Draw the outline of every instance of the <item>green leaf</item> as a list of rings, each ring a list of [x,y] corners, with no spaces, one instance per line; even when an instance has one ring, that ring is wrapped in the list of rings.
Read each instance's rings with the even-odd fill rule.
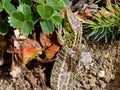
[[[63,0],[46,0],[46,4],[49,6],[50,6],[55,9],[60,10],[65,8],[65,2],[64,4]]]
[[[24,14],[23,16],[22,12],[16,11],[17,12],[13,12],[9,18],[8,17],[10,25],[14,27],[15,28],[19,28],[23,26],[21,25],[24,21]]]
[[[25,20],[24,17],[23,13],[19,11],[15,11],[17,12],[13,12],[11,15],[12,17],[22,22]]]
[[[23,13],[24,14],[24,18],[27,20],[30,20],[32,18],[32,14],[29,6],[25,4],[23,4],[19,6],[17,10]]]
[[[70,1],[68,0],[63,0],[66,6],[70,5]]]
[[[0,18],[0,34],[5,35],[8,31],[8,25],[7,21]]]
[[[3,5],[8,5],[6,4],[10,3],[11,0],[1,0],[1,1]]]
[[[32,17],[32,22],[35,24],[39,19],[39,14],[37,12],[33,12]]]
[[[15,11],[17,12],[13,12],[11,16],[18,20],[22,22],[25,20],[23,13],[19,11]]]
[[[17,12],[13,12],[9,18],[10,24],[12,24],[12,26],[14,26],[16,28],[20,26],[19,24],[23,22],[25,19],[24,18],[24,14],[23,16],[22,12],[16,11]]]
[[[32,1],[33,0],[19,0],[20,5],[21,4],[24,4],[31,5]]]
[[[15,12],[15,8],[13,4],[12,6],[11,2],[10,4],[11,0],[2,0],[1,3],[2,3],[2,7],[5,9],[8,14],[11,14],[14,10]]]
[[[35,0],[33,1],[41,4],[42,4],[46,1],[44,0]]]
[[[58,10],[54,10],[52,16],[54,17],[55,16],[59,16],[60,18],[61,14]]]
[[[58,26],[62,24],[62,18],[60,17],[52,17],[51,19],[54,24]]]
[[[38,12],[41,17],[41,18],[46,19],[52,16],[53,10],[53,8],[49,6],[41,6],[43,5],[39,6],[38,5],[37,10]]]
[[[0,13],[3,9],[2,4],[0,2]]]
[[[41,27],[44,32],[50,33],[54,31],[54,26],[51,20],[43,20],[45,21],[40,21],[40,23]]]
[[[33,25],[31,21],[25,21],[22,23],[22,27],[19,29],[21,29],[21,33],[25,35],[31,34],[33,29]]]
[[[42,5],[38,5],[37,7],[37,11],[41,17],[42,19],[46,19],[50,17],[51,17],[52,13],[53,13],[53,9],[49,6]]]
[[[16,12],[15,10],[10,16],[8,19],[10,20],[8,21],[12,27],[16,28],[20,28],[22,34],[23,34],[27,35],[32,32],[33,28],[33,25],[32,18],[30,10],[28,6],[24,4],[23,4],[19,6]]]
[[[10,4],[12,3],[7,3],[9,4],[4,5],[4,7],[8,14],[10,14],[14,11],[16,10],[14,6],[15,5]]]

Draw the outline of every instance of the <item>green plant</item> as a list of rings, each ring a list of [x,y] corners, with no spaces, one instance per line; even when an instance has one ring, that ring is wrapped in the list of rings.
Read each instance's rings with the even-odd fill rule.
[[[60,10],[65,8],[69,3],[69,0],[11,0],[1,0],[0,3],[0,15],[3,17],[0,17],[0,34],[4,34],[3,35],[7,33],[9,29],[9,27],[16,28],[18,28],[21,32],[22,34],[27,35],[32,33],[32,30],[34,30],[34,25],[35,27],[36,22],[40,22],[39,23],[43,31],[49,33],[54,31],[54,27],[57,26],[61,25],[62,21],[62,17],[60,15]],[[5,12],[5,17],[4,15]],[[16,3],[18,4],[15,4]]]
[[[111,12],[113,15],[113,17],[108,16],[110,15],[103,14],[102,17],[100,17],[96,15],[94,16],[94,20],[89,20],[86,22],[85,23],[87,28],[86,32],[87,32],[86,36],[89,38],[91,38],[98,41],[101,40],[103,40],[104,38],[105,42],[109,42],[110,41],[112,42],[116,40],[120,32],[120,8],[118,4],[114,4],[116,5],[109,6],[108,5],[107,10]],[[106,12],[105,8],[102,8],[103,11]]]

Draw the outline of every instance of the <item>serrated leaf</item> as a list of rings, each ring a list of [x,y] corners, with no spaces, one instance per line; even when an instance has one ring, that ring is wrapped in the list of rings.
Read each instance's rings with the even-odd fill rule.
[[[14,10],[15,12],[15,8],[14,5],[13,5],[10,3],[9,3],[4,6],[4,7],[8,14],[11,14]]]
[[[24,14],[23,16],[22,12],[19,11],[13,12],[9,18],[8,17],[10,25],[14,27],[15,28],[19,28],[23,25],[21,25],[24,20]]]
[[[63,0],[66,6],[70,5],[70,1],[68,0]]]
[[[10,3],[11,0],[2,0],[1,2],[2,6],[6,11],[9,15],[10,14],[14,11],[15,11],[15,6]]]
[[[21,32],[21,33],[27,35],[31,33],[33,29],[33,25],[31,21],[25,21],[22,23]]]
[[[63,0],[46,0],[46,4],[49,6],[53,7],[55,9],[60,10],[65,8],[65,4],[64,4]]]
[[[33,1],[41,4],[42,4],[46,1],[44,0],[35,0]]]
[[[25,4],[23,4],[19,6],[17,10],[23,13],[24,14],[24,18],[27,20],[30,20],[32,18],[32,14],[29,6]]]
[[[19,11],[15,11],[17,12],[13,12],[11,16],[16,19],[22,22],[25,20],[24,17],[23,13]]]
[[[52,15],[53,11],[53,9],[49,6],[42,5],[38,5],[37,7],[37,11],[41,17],[42,19],[46,19],[50,17]]]
[[[9,3],[10,3],[11,0],[1,0],[2,4],[5,5]]]
[[[44,32],[50,33],[54,31],[54,26],[51,20],[43,20],[45,21],[40,21],[40,23],[41,27]]]
[[[8,19],[9,19],[9,21],[10,25],[14,27],[15,28],[20,28],[20,29],[22,33],[23,34],[27,35],[32,32],[33,28],[33,24],[31,19],[29,18],[25,18],[25,16],[22,12],[18,11],[16,11],[12,13]],[[28,19],[28,20],[27,21],[27,19]],[[30,19],[30,20],[29,21],[29,19]]]
[[[59,16],[60,18],[61,14],[58,10],[54,10],[52,16],[54,17],[55,16]]]
[[[21,24],[22,22],[12,17],[9,17],[9,22],[12,27],[16,28],[20,28],[22,25]]]
[[[62,18],[58,17],[55,17],[51,18],[51,19],[54,24],[58,26],[62,24]]]

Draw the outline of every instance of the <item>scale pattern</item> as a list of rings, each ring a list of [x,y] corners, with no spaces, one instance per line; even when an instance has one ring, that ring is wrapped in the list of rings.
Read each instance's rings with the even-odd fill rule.
[[[51,78],[51,83],[54,88],[54,90],[71,90],[76,89],[72,87],[77,83],[75,83],[76,81],[74,79],[78,73],[77,74],[78,70],[77,66],[78,64],[80,59],[81,51],[81,46],[82,34],[83,30],[82,26],[82,22],[79,20],[77,18],[74,14],[69,7],[66,9],[67,17],[68,21],[72,30],[72,32],[74,35],[74,40],[72,44],[73,45],[68,45],[68,46],[72,46],[70,47],[66,47],[67,45],[64,45],[63,45],[63,41],[60,42],[62,42],[62,46],[63,46],[61,49],[58,54],[59,58],[59,60],[56,60],[56,61],[53,67]],[[57,38],[60,40],[61,38],[62,37]],[[59,35],[57,36],[61,36],[63,35]],[[65,41],[67,40],[62,39]]]

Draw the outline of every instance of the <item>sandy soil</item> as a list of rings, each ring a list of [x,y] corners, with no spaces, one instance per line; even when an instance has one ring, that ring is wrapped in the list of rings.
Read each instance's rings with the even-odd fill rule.
[[[47,68],[45,67],[49,67],[53,65],[49,64],[37,64],[35,68],[37,68],[37,70],[41,70],[41,67],[48,70],[45,70],[42,74],[46,73],[45,77],[48,78],[44,80],[48,80],[47,83],[48,87],[51,84],[51,90],[120,90],[120,41],[119,41],[115,43],[110,45],[108,44],[102,44],[98,43],[96,44],[92,42],[93,43],[88,43],[88,44],[84,50],[82,52],[81,60],[80,60],[78,65],[77,68],[78,71],[73,73],[72,72],[68,72],[67,69],[66,65],[64,61],[56,61],[53,67],[53,69]],[[10,73],[9,70],[10,70],[9,65],[5,65],[0,67],[0,90],[42,90],[42,89],[44,86],[43,78],[40,77],[36,71],[36,69],[29,69],[34,76],[36,80],[36,85],[30,81],[32,76],[29,76],[32,74],[25,75],[25,74],[21,72],[18,76],[19,77],[12,78],[9,73]],[[50,75],[51,75],[51,83],[48,83],[50,82],[49,77],[50,79]],[[50,70],[52,70],[52,74],[51,74],[50,74]],[[49,90],[50,90],[50,88],[46,88]],[[35,63],[30,62],[33,64]],[[61,69],[62,67],[63,69],[63,70]],[[48,73],[46,72],[49,71]],[[66,83],[67,81],[67,85]]]

